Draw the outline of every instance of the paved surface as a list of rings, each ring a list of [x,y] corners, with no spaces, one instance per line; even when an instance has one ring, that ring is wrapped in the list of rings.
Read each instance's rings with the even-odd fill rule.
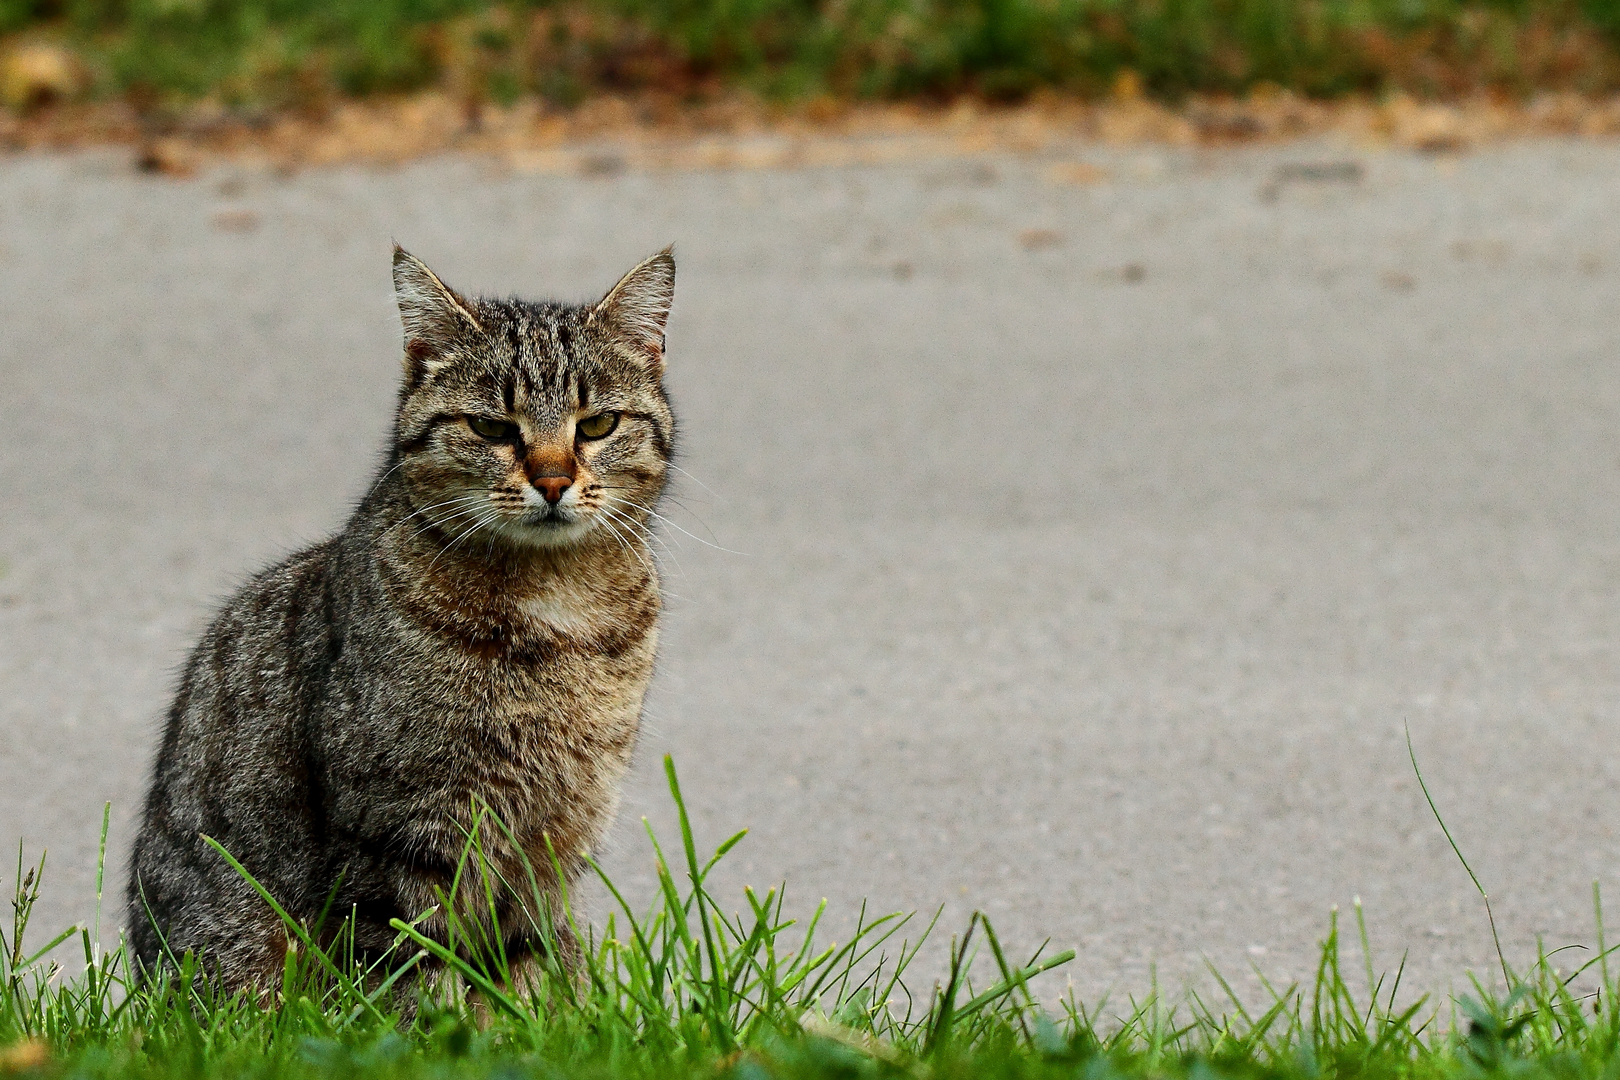
[[[1433,791],[1493,898],[1512,958],[1591,937],[1590,882],[1601,877],[1620,907],[1620,668],[1620,146],[1545,142],[1445,160],[1323,146],[1202,154],[1090,150],[1106,182],[1064,186],[1043,161],[924,162],[873,169],[571,178],[503,175],[472,162],[436,162],[396,171],[136,179],[106,156],[0,160],[0,837],[52,848],[47,924],[88,916],[99,807],[112,799],[118,881],[143,774],[176,665],[215,602],[242,574],[337,526],[373,468],[391,406],[397,346],[386,246],[396,236],[462,288],[585,296],[672,238],[681,259],[670,376],[686,428],[680,524],[729,552],[670,531],[668,643],[611,865],[641,897],[651,882],[637,814],[668,822],[657,761],[674,752],[706,842],[748,825],[721,889],[786,880],[804,908],[825,894],[844,927],[861,896],[878,908],[944,908],[948,929],[982,906],[1012,943],[1078,946],[1072,977],[1084,997],[1197,979],[1205,955],[1251,992],[1250,961],[1277,978],[1308,976],[1331,907],[1364,898],[1381,969],[1409,950],[1408,985],[1443,988],[1492,958],[1479,902],[1420,799],[1401,732],[1409,724]],[[1366,168],[1361,182],[1265,185],[1280,162],[1350,159]]]

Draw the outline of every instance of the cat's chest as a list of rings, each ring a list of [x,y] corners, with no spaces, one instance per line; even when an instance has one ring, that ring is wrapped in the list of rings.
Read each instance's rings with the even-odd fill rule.
[[[547,654],[585,655],[613,651],[618,640],[650,630],[659,608],[656,580],[620,581],[613,576],[593,574],[514,582],[486,582],[483,589],[448,592],[434,596],[430,603],[413,605],[414,621],[441,645],[452,650],[482,656],[500,653],[503,659],[525,661]]]
[[[637,709],[651,674],[656,635],[653,627],[631,639],[613,636],[613,627],[579,618],[573,611],[542,610],[525,614],[528,621],[484,642],[428,645],[427,663],[417,668],[421,708],[432,713],[418,719],[446,735],[475,741],[492,738],[550,741],[620,720],[627,709]]]
[[[430,821],[453,818],[473,800],[498,807],[509,824],[550,818],[564,805],[622,773],[635,743],[643,699],[652,671],[656,635],[651,633],[615,651],[557,648],[522,655],[484,654],[430,642],[394,655],[398,666],[369,682],[370,691],[333,705],[323,726],[328,745],[323,756],[343,788],[394,790],[414,807],[412,814]]]
[[[594,650],[560,651],[532,661],[498,660],[455,664],[455,676],[439,680],[440,694],[420,701],[398,747],[403,771],[413,775],[419,788],[418,807],[430,820],[458,812],[471,801],[488,806],[520,835],[552,828],[599,801],[603,791],[623,774],[636,741],[643,699],[651,675],[654,644],[650,637],[613,656]]]
[[[503,619],[510,631],[517,634],[547,636],[573,640],[592,637],[597,634],[606,614],[598,605],[583,602],[579,596],[553,592],[542,592],[518,598],[496,616]]]
[[[420,688],[419,700],[434,712],[444,731],[466,731],[471,738],[486,728],[518,731],[537,738],[556,738],[559,731],[589,729],[617,717],[639,700],[650,676],[656,639],[657,595],[605,597],[582,590],[552,589],[520,592],[446,634],[443,627],[416,628],[407,677]]]
[[[485,771],[498,786],[508,774],[557,774],[567,761],[613,754],[633,739],[653,661],[659,600],[655,580],[619,582],[595,574],[532,581],[484,582],[482,587],[407,592],[387,604],[388,618],[372,619],[358,635],[359,654],[343,657],[356,677],[335,682],[363,687],[350,717],[333,719],[337,738],[365,743],[364,758],[387,758],[386,773],[454,784]]]

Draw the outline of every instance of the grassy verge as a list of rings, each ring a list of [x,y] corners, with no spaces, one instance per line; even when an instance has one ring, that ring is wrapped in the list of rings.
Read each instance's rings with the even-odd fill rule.
[[[1546,88],[1594,93],[1620,88],[1620,0],[509,0],[0,0],[0,39],[49,38],[73,49],[76,69],[34,82],[12,79],[12,105],[68,91],[126,98],[144,110],[202,98],[239,110],[320,109],[336,97],[443,87],[469,99],[507,103],[531,94],[565,107],[600,92],[641,92],[691,99],[739,89],[771,98],[945,98],[965,94],[1010,101],[1038,92],[1095,95],[1123,86],[1170,98],[1189,93],[1243,94],[1263,85],[1314,96],[1398,90],[1448,97],[1486,90],[1515,96]]]
[[[33,949],[24,942],[44,863],[19,875],[10,933],[0,932],[0,1075],[95,1077],[499,1077],[900,1077],[1250,1078],[1539,1076],[1608,1078],[1620,1068],[1620,1030],[1598,908],[1598,953],[1572,976],[1559,976],[1544,955],[1523,975],[1505,969],[1512,990],[1503,997],[1483,990],[1445,1005],[1401,999],[1399,981],[1343,971],[1337,920],[1332,923],[1310,986],[1271,987],[1266,1008],[1251,1009],[1216,975],[1228,998],[1221,1006],[1191,996],[1174,1006],[1155,997],[1114,1009],[1036,1000],[1028,980],[1073,958],[1071,953],[1014,960],[981,915],[951,942],[948,974],[924,993],[907,986],[907,970],[930,930],[898,915],[861,920],[849,941],[823,944],[817,931],[821,908],[801,923],[786,916],[780,893],[744,893],[744,913],[728,915],[704,883],[741,833],[707,858],[698,857],[672,766],[667,768],[681,823],[681,852],[672,864],[651,835],[661,890],[653,910],[637,915],[608,881],[619,906],[598,930],[586,930],[585,970],[575,975],[543,968],[520,976],[471,924],[452,919],[448,950],[399,921],[395,955],[369,970],[346,952],[341,931],[320,949],[305,926],[287,923],[295,941],[273,1003],[219,996],[197,977],[190,961],[155,983],[131,990],[122,950],[100,952],[93,928],[73,928]],[[402,1015],[398,984],[383,974],[433,955],[446,961],[455,978],[442,978]],[[84,950],[83,971],[68,978],[47,955],[76,940]],[[478,896],[476,828],[459,882]],[[1577,995],[1569,987],[1579,975],[1596,979],[1597,992]]]

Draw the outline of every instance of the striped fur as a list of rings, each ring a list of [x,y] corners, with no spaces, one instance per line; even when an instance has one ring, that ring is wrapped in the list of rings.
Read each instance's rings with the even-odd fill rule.
[[[380,954],[394,938],[389,919],[412,919],[435,906],[463,850],[475,802],[487,803],[516,841],[486,829],[481,837],[499,875],[515,887],[526,883],[525,856],[549,897],[558,891],[547,842],[571,879],[614,817],[619,780],[630,762],[655,653],[660,594],[647,539],[670,459],[675,425],[660,377],[675,265],[668,249],[636,267],[596,306],[461,298],[413,257],[396,247],[394,273],[405,336],[404,371],[391,453],[343,531],[257,575],[225,605],[191,655],[166,724],[132,861],[129,938],[147,970],[191,949],[225,988],[267,992],[279,982],[288,940],[275,915],[199,837],[219,840],[297,917],[313,924],[330,898],[334,922],[353,913],[361,951]],[[500,920],[514,959],[542,947],[530,888],[499,889]],[[434,915],[424,925],[442,937],[446,920]],[[575,946],[560,927],[564,961]]]

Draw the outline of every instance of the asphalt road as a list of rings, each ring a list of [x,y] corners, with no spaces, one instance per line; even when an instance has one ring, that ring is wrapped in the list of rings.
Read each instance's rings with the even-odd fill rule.
[[[789,881],[790,907],[826,897],[845,932],[862,896],[876,909],[944,907],[947,932],[982,907],[1012,944],[1078,947],[1070,975],[1083,998],[1197,980],[1206,956],[1249,994],[1251,961],[1277,980],[1309,976],[1332,907],[1364,899],[1379,969],[1408,954],[1407,985],[1443,989],[1494,962],[1480,901],[1423,803],[1402,735],[1407,723],[1432,791],[1493,900],[1511,961],[1592,936],[1591,883],[1601,878],[1620,910],[1620,666],[1620,145],[1536,142],[1445,159],[1321,144],[1246,151],[1084,150],[1104,179],[1039,160],[926,161],[872,168],[570,177],[518,175],[464,160],[387,171],[216,172],[188,181],[135,177],[112,155],[0,158],[0,840],[52,852],[43,924],[89,917],[100,806],[113,801],[111,857],[120,892],[132,818],[175,667],[217,600],[245,573],[338,526],[378,459],[398,371],[387,245],[396,237],[463,289],[588,297],[671,239],[680,263],[669,375],[685,429],[677,524],[715,547],[668,528],[666,642],[638,765],[608,863],[639,898],[652,882],[638,815],[670,821],[658,761],[674,753],[705,843],[749,826],[720,889]],[[1282,162],[1360,162],[1359,182],[1336,172],[1268,188]]]

